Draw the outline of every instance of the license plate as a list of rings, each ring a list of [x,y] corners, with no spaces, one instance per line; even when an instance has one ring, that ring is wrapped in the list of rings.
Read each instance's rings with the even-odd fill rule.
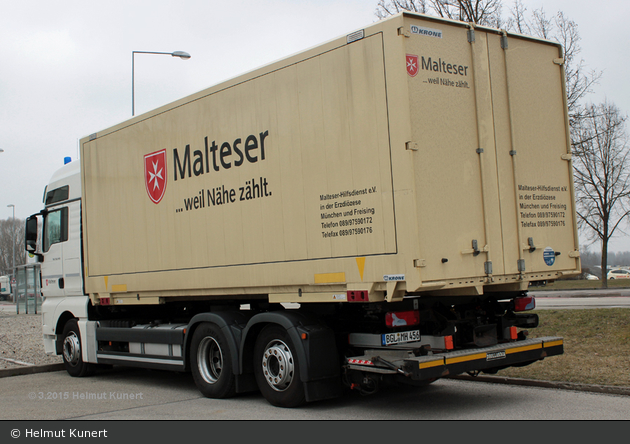
[[[410,331],[398,332],[394,333],[382,334],[382,345],[386,346],[404,343],[420,341],[421,339],[419,330]]]
[[[486,358],[487,361],[502,359],[506,358],[506,352],[504,351],[499,351],[497,352],[487,353]]]

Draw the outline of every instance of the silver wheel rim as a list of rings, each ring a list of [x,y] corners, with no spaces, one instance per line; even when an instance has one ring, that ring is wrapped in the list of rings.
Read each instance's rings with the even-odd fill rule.
[[[204,337],[199,345],[197,355],[198,368],[204,381],[210,384],[215,384],[218,380],[221,374],[223,367],[223,358],[220,346],[216,340],[212,337]]]
[[[80,342],[76,332],[73,331],[68,334],[64,340],[63,347],[63,354],[64,358],[71,366],[75,366],[78,364],[81,357],[81,353]]]
[[[294,377],[294,359],[290,349],[283,341],[275,339],[268,343],[263,354],[262,363],[263,374],[268,384],[275,390],[280,392],[286,390],[290,385]]]

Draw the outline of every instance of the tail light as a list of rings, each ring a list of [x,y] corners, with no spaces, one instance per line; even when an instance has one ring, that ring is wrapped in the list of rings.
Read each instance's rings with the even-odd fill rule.
[[[530,296],[524,297],[518,297],[514,299],[514,311],[519,312],[531,310],[535,309],[535,298]]]
[[[385,318],[387,327],[395,327],[417,325],[420,323],[419,311],[404,311],[402,312],[387,312]]]

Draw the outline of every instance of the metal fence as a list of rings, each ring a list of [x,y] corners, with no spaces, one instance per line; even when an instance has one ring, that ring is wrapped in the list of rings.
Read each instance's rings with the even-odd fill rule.
[[[16,280],[16,284],[13,288],[17,314],[23,313],[28,314],[37,314],[42,302],[41,291],[40,263],[33,263],[16,267],[15,272]]]

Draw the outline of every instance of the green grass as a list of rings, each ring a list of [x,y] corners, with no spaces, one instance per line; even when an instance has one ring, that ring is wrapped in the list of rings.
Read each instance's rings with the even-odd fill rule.
[[[558,280],[541,287],[530,287],[530,290],[534,291],[557,290],[602,289],[602,280]],[[608,288],[630,288],[630,280],[626,279],[617,279],[613,280],[608,280]]]
[[[540,324],[538,328],[530,330],[530,338],[546,336],[560,336],[564,338],[564,354],[560,356],[553,356],[525,367],[501,370],[496,376],[507,376],[530,379],[630,387],[630,309],[612,308],[610,309],[563,310],[543,310],[535,311],[540,316]]]

